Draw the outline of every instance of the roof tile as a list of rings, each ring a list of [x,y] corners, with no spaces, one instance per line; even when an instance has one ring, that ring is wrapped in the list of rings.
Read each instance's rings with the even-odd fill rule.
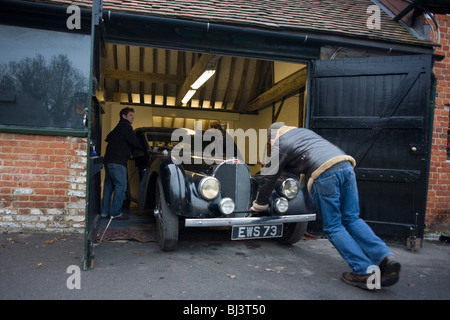
[[[366,24],[371,15],[366,9],[375,3],[369,0],[241,0],[103,0],[104,10],[116,11],[155,16],[176,18],[253,27],[284,31],[312,32],[314,31],[347,36],[357,36],[395,42],[424,44],[402,26],[391,19],[385,12],[381,11],[381,29],[369,29]],[[69,2],[84,7],[90,7],[93,0],[80,0],[76,1],[60,0],[33,0],[35,1],[67,5]]]

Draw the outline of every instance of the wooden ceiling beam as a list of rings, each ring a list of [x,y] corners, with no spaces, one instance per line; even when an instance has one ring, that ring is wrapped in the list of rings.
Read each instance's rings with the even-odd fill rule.
[[[146,72],[134,71],[118,70],[106,69],[104,72],[104,76],[105,78],[121,80],[129,80],[143,82],[153,83],[174,84],[180,84],[183,82],[183,78],[178,75],[164,74]]]
[[[290,75],[277,83],[269,89],[261,94],[253,100],[246,106],[245,111],[250,112],[256,111],[266,107],[270,105],[274,102],[279,101],[285,97],[298,92],[298,90],[306,85],[307,75],[307,68],[305,67],[300,70]]]

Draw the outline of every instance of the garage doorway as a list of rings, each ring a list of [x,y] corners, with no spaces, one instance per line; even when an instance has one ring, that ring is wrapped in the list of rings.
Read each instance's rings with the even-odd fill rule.
[[[218,124],[225,129],[266,129],[274,121],[283,121],[289,125],[303,127],[305,122],[307,68],[306,64],[272,61],[246,57],[237,57],[176,50],[106,43],[100,57],[100,78],[96,94],[100,106],[101,140],[100,154],[104,155],[106,148],[105,138],[118,122],[120,110],[127,106],[134,108],[135,114],[133,128],[146,127],[166,127],[194,129],[195,124],[201,122],[204,130]],[[154,221],[152,212],[139,212],[135,201],[125,203],[128,220],[113,221],[103,240],[127,238],[142,241],[154,241]],[[185,87],[187,82],[198,76],[201,69],[210,68],[212,64],[216,73],[186,102],[179,102],[186,91]],[[90,233],[92,243],[103,234],[107,221],[102,218],[96,226],[98,230]],[[133,175],[133,160],[129,160],[129,180],[135,179],[137,175]],[[249,165],[252,174],[260,170],[260,163]],[[101,171],[101,184],[103,184],[104,170]],[[101,199],[101,194],[95,198]]]
[[[274,121],[283,121],[288,125],[311,128],[338,145],[349,154],[357,158],[372,153],[387,154],[405,150],[405,158],[399,155],[393,168],[382,156],[379,160],[371,156],[372,166],[360,160],[366,167],[356,167],[358,182],[362,188],[360,194],[361,214],[382,237],[402,242],[422,239],[425,213],[429,146],[429,94],[431,63],[431,56],[388,57],[327,60],[312,60],[311,63],[278,61],[247,57],[220,55],[170,49],[134,46],[123,44],[107,43],[101,61],[101,79],[97,94],[103,111],[102,120],[102,141],[117,123],[119,110],[126,106],[132,106],[136,112],[135,128],[143,126],[182,127],[193,128],[194,120],[202,120],[204,127],[216,121],[226,128],[265,129]],[[186,81],[194,79],[212,60],[215,64],[216,72],[187,102],[179,103],[187,92]],[[143,228],[151,226],[151,220],[148,216],[126,222],[116,221],[126,228],[134,227]],[[336,107],[345,103],[361,105],[355,118]],[[392,190],[386,194],[374,197],[374,190]],[[377,139],[400,143],[378,145]],[[321,230],[320,219],[316,225],[310,225],[316,230]],[[410,165],[406,169],[401,167],[406,160]],[[366,83],[366,91],[360,91],[362,83]],[[410,132],[415,140],[407,143]],[[259,170],[257,166],[249,169],[254,173]],[[382,90],[374,90],[380,85],[384,86]],[[133,203],[129,212],[133,213]]]

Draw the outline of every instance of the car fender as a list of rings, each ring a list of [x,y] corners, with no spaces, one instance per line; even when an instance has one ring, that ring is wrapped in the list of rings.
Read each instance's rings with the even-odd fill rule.
[[[151,182],[149,180],[150,177],[149,170],[145,170],[141,182],[140,181],[138,200],[138,208],[140,213],[142,214],[145,209],[149,208],[152,203],[154,202],[150,202],[150,198],[147,195],[149,194],[149,190],[153,190]]]
[[[174,213],[179,214],[183,214],[187,210],[186,206],[188,202],[187,197],[186,178],[183,172],[178,165],[171,163],[165,162],[160,163],[160,174],[164,197],[165,201]]]
[[[284,214],[288,215],[299,214],[305,214],[314,213],[315,209],[310,195],[308,191],[306,186],[300,186],[299,194],[293,199],[289,200],[289,210]],[[288,178],[293,178],[298,181],[297,178],[289,174],[283,173],[277,180],[273,191],[270,197],[270,204],[269,209],[272,214],[276,214],[273,209],[275,200],[281,196],[280,189],[281,182]],[[259,183],[261,176],[256,175],[252,182],[252,194],[255,199],[259,185]]]

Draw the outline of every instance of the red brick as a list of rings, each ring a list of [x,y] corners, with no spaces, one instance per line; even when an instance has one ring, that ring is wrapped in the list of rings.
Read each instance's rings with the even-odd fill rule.
[[[78,177],[85,177],[85,159],[79,155],[81,151],[86,152],[86,138],[65,137],[0,133],[0,181],[1,207],[11,212],[18,212],[17,216],[30,214],[32,210],[38,209],[37,213],[48,215],[47,209],[56,209],[62,212],[59,223],[65,225],[69,233],[78,230],[79,234],[84,232],[84,228],[72,229],[74,222],[66,219],[67,213],[73,202],[79,203],[85,199],[78,197],[70,196],[71,185],[68,181],[74,174]],[[14,188],[27,188],[32,189],[32,194],[14,194]],[[84,219],[84,209],[78,209],[70,215],[81,215]],[[10,215],[9,219],[13,219],[18,225],[23,222],[19,219],[15,219],[16,215]],[[70,168],[72,164],[82,165],[82,169]],[[85,183],[77,183],[81,190],[86,188]],[[44,220],[39,226],[46,225]]]
[[[446,57],[444,60],[435,63],[433,71],[436,75],[438,80],[436,89],[438,96],[435,101],[434,124],[432,142],[432,150],[430,168],[428,197],[427,198],[427,209],[426,218],[427,228],[432,229],[441,229],[450,226],[450,193],[450,163],[447,162],[447,132],[449,124],[449,108],[443,105],[448,104],[450,100],[450,58]],[[438,49],[437,53],[449,56],[450,47],[448,39],[450,39],[450,20],[448,16],[442,15],[436,15],[440,28],[442,43],[443,47]],[[440,213],[444,211],[446,215]]]

